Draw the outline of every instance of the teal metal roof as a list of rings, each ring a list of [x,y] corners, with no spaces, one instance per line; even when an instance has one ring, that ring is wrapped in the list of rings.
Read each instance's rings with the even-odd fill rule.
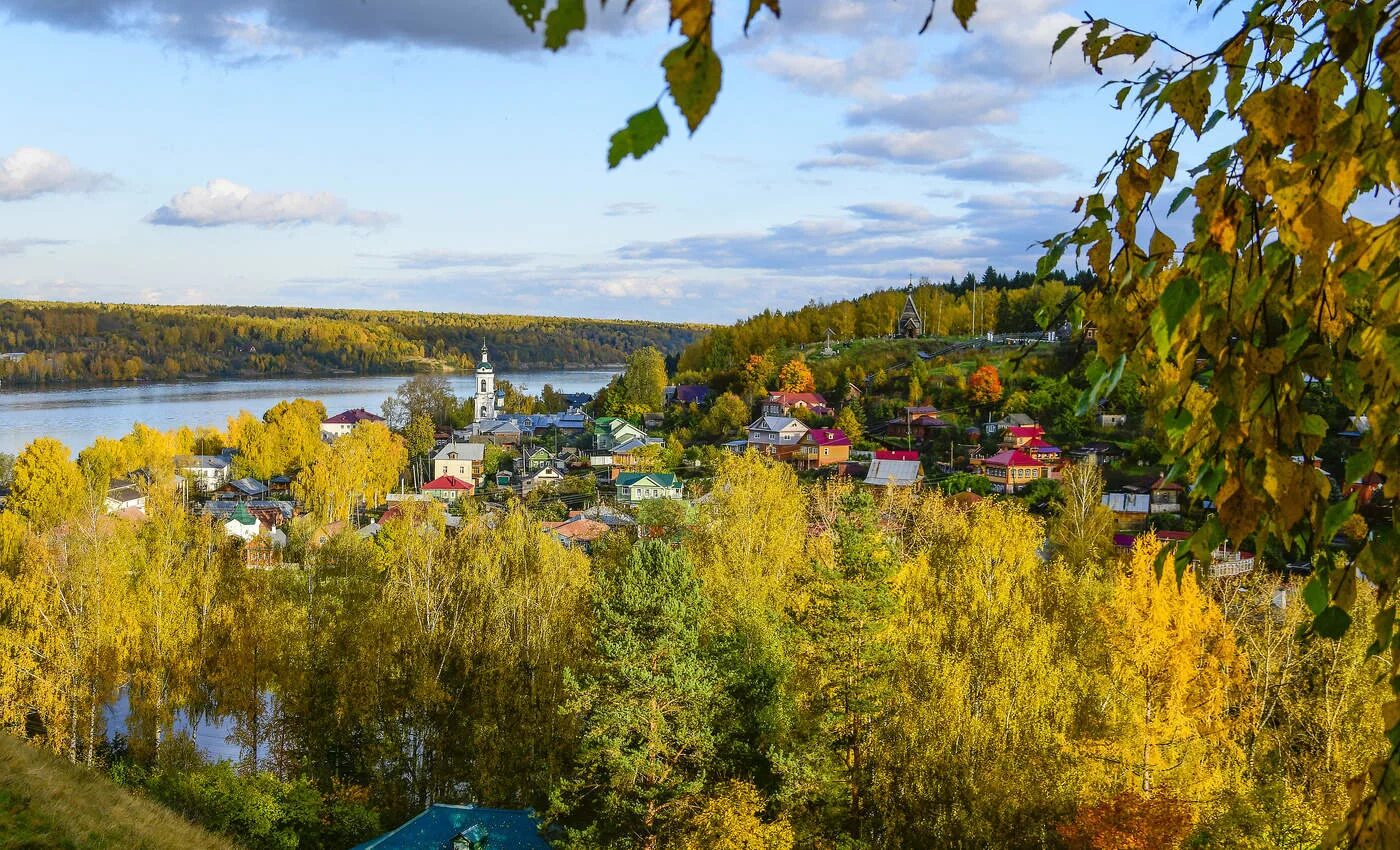
[[[614,483],[618,486],[632,486],[645,479],[651,479],[657,486],[668,487],[674,487],[676,482],[675,475],[670,473],[622,473],[617,476]]]
[[[483,846],[492,850],[549,850],[549,844],[539,835],[537,819],[530,810],[512,810],[441,804],[435,804],[395,830],[356,846],[351,850],[451,850],[455,837],[468,833],[465,837],[479,841],[485,839]]]

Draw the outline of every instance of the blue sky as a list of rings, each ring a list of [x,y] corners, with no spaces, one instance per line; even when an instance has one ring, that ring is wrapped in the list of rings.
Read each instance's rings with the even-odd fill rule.
[[[590,1],[590,32],[559,54],[547,54],[500,0],[0,0],[0,74],[14,82],[0,94],[0,297],[176,303],[281,304],[717,321],[897,285],[912,275],[943,279],[992,264],[1008,270],[1033,265],[1029,243],[1071,225],[1070,208],[1129,125],[1072,48],[1049,64],[1049,43],[1084,6],[1044,0],[985,0],[968,35],[940,2],[929,34],[916,35],[928,7],[914,0],[788,0],[782,21],[760,20],[742,37],[740,0],[719,4],[725,84],[714,112],[691,139],[668,103],[672,136],[647,159],[607,171],[604,153],[611,133],[661,92],[660,58],[680,37],[667,31],[663,4],[639,0],[629,16]],[[1211,38],[1188,3],[1089,2],[1089,8],[1202,45]]]

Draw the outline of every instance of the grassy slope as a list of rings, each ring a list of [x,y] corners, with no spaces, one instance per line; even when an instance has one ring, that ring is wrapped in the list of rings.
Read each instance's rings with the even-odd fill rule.
[[[232,850],[233,845],[202,830],[158,804],[125,791],[100,774],[29,746],[11,735],[0,733],[0,850],[95,850],[103,848],[222,850]]]

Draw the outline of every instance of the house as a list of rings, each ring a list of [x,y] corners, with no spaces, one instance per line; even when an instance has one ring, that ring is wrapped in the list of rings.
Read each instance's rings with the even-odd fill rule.
[[[541,522],[542,529],[566,547],[587,549],[611,529],[607,523],[586,517],[581,511],[570,511],[567,519],[559,522]]]
[[[294,512],[292,503],[288,501],[263,499],[242,501],[226,500],[215,500],[204,503],[200,509],[203,514],[216,518],[221,523],[241,509],[245,510],[270,526],[279,527],[283,526],[292,519]]]
[[[748,426],[747,447],[759,452],[780,458],[786,458],[794,452],[799,441],[808,430],[807,426],[793,418],[785,416],[763,415]]]
[[[540,825],[532,811],[483,808],[469,805],[434,804],[396,829],[355,846],[350,850],[488,850],[549,850],[550,846],[540,834]]]
[[[769,393],[762,405],[762,411],[764,415],[775,416],[789,416],[796,407],[808,410],[817,415],[831,415],[833,412],[822,395],[814,392],[786,392],[776,391]]]
[[[555,456],[546,448],[537,446],[524,454],[522,460],[525,471],[534,470],[548,466],[553,467],[556,463]]]
[[[810,429],[799,440],[793,458],[799,467],[806,469],[812,469],[848,461],[852,443],[843,430],[833,429]]]
[[[873,486],[917,487],[923,481],[923,473],[918,453],[913,451],[881,451],[876,452],[870,464],[864,483]]]
[[[990,481],[993,492],[1002,493],[1016,493],[1035,480],[1050,477],[1050,467],[1029,454],[1018,449],[1008,449],[981,460],[981,473]]]
[[[664,413],[658,412],[646,412],[642,418],[642,424],[644,429],[659,429],[663,427],[665,419]]]
[[[468,442],[472,443],[483,444],[487,443],[499,446],[512,446],[519,445],[522,438],[523,430],[516,421],[506,418],[480,420],[473,422],[465,432]],[[454,432],[454,441],[457,437],[459,432]]]
[[[1356,504],[1363,507],[1382,499],[1384,494],[1385,476],[1373,471],[1364,475],[1356,481],[1346,486],[1341,493],[1345,497],[1356,493]]]
[[[231,480],[215,490],[215,494],[218,498],[243,500],[260,498],[268,494],[270,488],[250,476],[238,479]]]
[[[621,417],[600,417],[594,421],[594,437],[595,447],[600,450],[609,450],[622,443],[635,439],[644,439],[648,436],[645,431]]]
[[[230,535],[246,542],[252,541],[265,535],[275,547],[281,548],[287,544],[287,537],[281,530],[256,517],[246,504],[239,503],[223,524],[225,531]]]
[[[420,488],[422,493],[450,504],[464,497],[469,497],[474,493],[475,485],[471,480],[464,480],[453,475],[445,474],[423,484]]]
[[[203,493],[212,492],[227,482],[231,473],[232,463],[225,457],[213,455],[182,455],[175,458],[176,468],[181,476],[193,482],[197,491]]]
[[[564,476],[553,465],[538,468],[524,475],[520,481],[521,494],[524,495],[541,486],[556,484],[563,480]]]
[[[432,462],[432,474],[435,479],[445,476],[452,476],[474,484],[480,480],[485,448],[484,444],[469,442],[465,443],[449,442],[434,454]]]
[[[384,418],[361,408],[347,410],[323,420],[321,424],[321,432],[324,439],[332,440],[350,433],[357,425],[367,422],[385,422]]]
[[[1058,464],[1062,458],[1062,450],[1058,447],[1050,444],[1040,437],[1035,437],[1024,444],[1020,449],[1037,460],[1052,466]]]
[[[668,403],[679,404],[702,404],[707,401],[711,393],[709,387],[703,385],[683,384],[667,388],[666,396]]]
[[[118,479],[111,482],[104,500],[104,506],[107,512],[115,514],[125,511],[144,514],[147,498],[134,481]]]
[[[1069,451],[1067,456],[1072,460],[1080,460],[1091,459],[1098,464],[1106,464],[1122,457],[1123,453],[1119,447],[1111,443],[1103,442],[1090,442]]]
[[[1156,514],[1179,514],[1181,510],[1180,497],[1184,489],[1180,484],[1165,481],[1164,475],[1127,483],[1114,491],[1104,493],[1100,503],[1112,510],[1121,526],[1143,526],[1148,516]]]
[[[622,473],[616,477],[617,502],[634,505],[644,501],[655,499],[682,499],[682,488],[673,473]]]
[[[929,406],[909,406],[904,415],[890,420],[885,424],[885,432],[887,436],[919,440],[924,440],[953,427],[950,423],[939,417],[937,409]]]
[[[1006,414],[1001,419],[985,423],[983,430],[988,434],[993,434],[1010,427],[1032,426],[1037,424],[1033,418],[1025,414],[1019,413]]]
[[[1115,429],[1120,428],[1126,425],[1127,419],[1126,415],[1122,414],[1112,414],[1105,413],[1099,414],[1095,417],[1095,423],[1099,428],[1106,429]]]
[[[1008,426],[1001,430],[1002,435],[1001,442],[1002,446],[1017,449],[1021,449],[1033,440],[1039,439],[1044,436],[1044,430],[1037,424],[1022,426]]]

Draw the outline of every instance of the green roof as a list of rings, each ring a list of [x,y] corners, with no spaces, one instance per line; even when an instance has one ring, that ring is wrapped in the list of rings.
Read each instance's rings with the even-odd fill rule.
[[[452,841],[459,836],[479,841],[490,850],[548,850],[549,846],[540,835],[534,814],[527,810],[509,810],[438,804],[434,805],[391,832],[356,846],[353,850],[437,850],[453,846]]]
[[[623,473],[618,475],[615,481],[617,486],[633,486],[646,479],[651,479],[656,485],[669,488],[676,486],[676,479],[674,474],[668,473]]]
[[[249,511],[245,503],[240,502],[230,516],[230,521],[236,521],[243,525],[257,525],[257,520]]]

